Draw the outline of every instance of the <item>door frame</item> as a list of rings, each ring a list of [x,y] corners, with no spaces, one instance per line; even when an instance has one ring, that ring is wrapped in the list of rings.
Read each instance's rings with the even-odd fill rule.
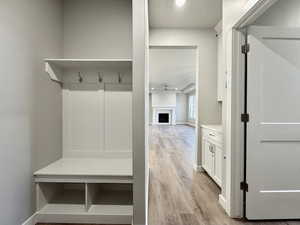
[[[196,52],[196,66],[195,70],[196,72],[195,76],[196,76],[195,86],[196,92],[195,90],[196,104],[196,109],[195,132],[195,155],[193,165],[194,170],[197,171],[202,171],[202,162],[201,155],[202,157],[201,148],[201,140],[200,136],[199,111],[198,103],[199,99],[199,49],[198,45],[153,45],[149,44],[149,52],[151,48],[152,49],[194,49]],[[150,64],[149,62],[149,66],[150,68]]]
[[[241,120],[241,115],[244,110],[244,95],[245,89],[244,84],[245,80],[244,71],[245,63],[244,56],[241,51],[241,47],[245,42],[245,27],[249,26],[278,0],[261,0],[253,1],[253,0],[248,3],[244,12],[235,22],[235,23],[224,31],[224,40],[229,39],[228,42],[223,43],[227,51],[224,55],[226,54],[226,81],[227,87],[225,97],[226,106],[225,113],[225,125],[224,129],[225,139],[225,148],[227,160],[226,167],[226,176],[225,197],[226,195],[225,210],[230,217],[239,218],[243,217],[243,193],[240,189],[240,184],[244,179],[244,125]]]

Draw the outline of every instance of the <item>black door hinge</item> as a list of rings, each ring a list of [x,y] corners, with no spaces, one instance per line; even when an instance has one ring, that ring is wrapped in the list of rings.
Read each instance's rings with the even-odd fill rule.
[[[248,183],[244,182],[241,182],[240,185],[240,189],[244,191],[248,192]]]
[[[249,122],[249,114],[241,114],[241,121],[243,122],[247,122],[245,123]]]
[[[248,44],[244,44],[246,45],[242,45],[241,50],[243,54],[247,54],[250,50],[250,45]]]

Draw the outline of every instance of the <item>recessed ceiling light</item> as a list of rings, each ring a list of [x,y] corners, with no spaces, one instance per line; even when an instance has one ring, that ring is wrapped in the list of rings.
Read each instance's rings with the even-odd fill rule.
[[[176,5],[177,7],[181,7],[185,5],[186,1],[187,0],[175,0]]]

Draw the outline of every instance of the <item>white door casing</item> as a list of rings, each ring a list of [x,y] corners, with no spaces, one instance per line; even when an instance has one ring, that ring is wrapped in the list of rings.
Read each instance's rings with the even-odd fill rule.
[[[250,51],[248,54],[248,111],[250,118],[247,130],[247,163],[246,170],[249,189],[246,195],[246,218],[251,219],[300,219],[300,181],[299,177],[300,171],[300,105],[299,101],[300,93],[300,28],[256,27],[250,27],[248,31],[248,42],[250,45]]]

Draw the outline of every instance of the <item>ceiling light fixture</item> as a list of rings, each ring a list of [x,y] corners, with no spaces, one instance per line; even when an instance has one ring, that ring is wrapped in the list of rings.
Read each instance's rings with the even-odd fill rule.
[[[181,7],[185,5],[186,1],[187,0],[175,0],[176,5],[177,7]]]

